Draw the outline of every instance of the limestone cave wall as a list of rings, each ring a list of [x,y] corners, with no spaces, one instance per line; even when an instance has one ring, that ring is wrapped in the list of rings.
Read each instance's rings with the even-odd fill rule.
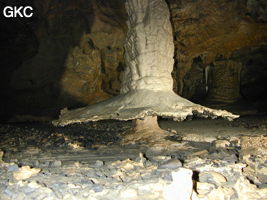
[[[10,117],[25,115],[56,117],[60,109],[65,107],[72,108],[101,101],[119,93],[121,85],[121,72],[125,69],[123,43],[127,30],[126,21],[127,17],[123,0],[114,0],[110,1],[102,0],[57,0],[32,0],[27,2],[21,1],[12,1],[13,5],[22,4],[31,4],[34,8],[34,17],[29,19],[1,19],[1,47],[2,51],[1,68],[1,117],[6,119]],[[244,100],[260,105],[259,108],[264,110],[267,88],[267,2],[263,0],[220,0],[216,1],[204,0],[168,0],[171,16],[175,48],[175,63],[173,72],[174,86],[174,91],[184,97],[196,102],[211,102],[232,103]],[[10,0],[1,2],[1,8],[6,5],[10,5]]]
[[[182,1],[170,0],[169,3],[171,10],[174,36],[176,51],[176,63],[174,75],[177,81],[176,87],[176,91],[184,97],[198,101],[204,98],[207,100],[220,102],[231,103],[243,98],[246,99],[260,99],[264,97],[263,91],[267,91],[264,85],[266,81],[266,50],[267,28],[266,24],[267,20],[267,2],[259,0],[248,0],[228,1],[224,0],[214,1],[205,0],[201,1]]]

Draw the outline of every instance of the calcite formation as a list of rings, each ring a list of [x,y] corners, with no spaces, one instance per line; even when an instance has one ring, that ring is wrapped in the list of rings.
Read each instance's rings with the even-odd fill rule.
[[[63,126],[68,124],[80,122],[95,121],[109,119],[125,120],[142,119],[148,116],[160,116],[180,121],[184,120],[188,116],[195,114],[199,116],[215,118],[219,116],[232,120],[238,116],[222,110],[214,110],[191,102],[179,96],[172,91],[173,85],[171,74],[174,62],[174,48],[172,30],[168,6],[164,0],[126,0],[126,7],[129,17],[127,23],[128,27],[128,31],[125,43],[125,51],[126,68],[124,72],[121,90],[121,94],[104,102],[73,110],[64,109],[61,113],[60,118],[52,123]]]

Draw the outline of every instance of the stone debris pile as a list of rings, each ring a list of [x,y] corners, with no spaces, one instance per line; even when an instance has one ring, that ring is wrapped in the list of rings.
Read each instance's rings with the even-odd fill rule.
[[[219,154],[226,154],[226,147],[217,150],[217,160],[208,150],[185,156],[178,160],[179,154],[167,155],[156,155],[148,157],[142,153],[135,159],[129,159],[113,161],[104,161],[98,160],[93,164],[84,163],[75,161],[71,164],[64,164],[59,160],[54,161],[55,164],[41,168],[26,166],[20,166],[15,163],[8,163],[1,160],[0,165],[0,199],[93,199],[117,199],[122,200],[127,199],[131,200],[138,199],[156,200],[160,199],[173,200],[218,200],[223,199],[240,200],[261,200],[267,197],[266,176],[266,155],[246,155],[240,159],[224,160],[220,158]],[[4,153],[1,150],[0,154],[2,158]]]

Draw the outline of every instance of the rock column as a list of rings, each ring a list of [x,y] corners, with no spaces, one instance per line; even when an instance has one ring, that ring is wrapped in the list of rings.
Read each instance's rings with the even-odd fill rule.
[[[172,90],[173,86],[173,81],[171,75],[173,68],[174,61],[173,57],[174,53],[174,48],[172,30],[171,24],[169,18],[170,16],[168,6],[164,0],[127,0],[126,7],[129,17],[127,23],[128,27],[128,31],[125,44],[125,57],[127,66],[123,78],[121,92],[125,93],[131,90],[147,89],[150,90]]]

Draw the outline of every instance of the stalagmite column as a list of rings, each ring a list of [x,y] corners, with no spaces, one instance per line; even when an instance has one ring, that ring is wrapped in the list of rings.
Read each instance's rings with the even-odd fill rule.
[[[174,61],[173,57],[174,53],[174,48],[172,30],[171,24],[169,19],[170,15],[167,5],[164,0],[128,0],[126,3],[126,8],[129,16],[128,25],[128,31],[125,44],[125,58],[127,67],[125,71],[121,92],[125,93],[131,90],[142,90],[140,89],[156,91],[172,91],[173,85],[173,81],[171,75],[173,68]]]
[[[164,0],[126,0],[126,7],[129,17],[127,22],[128,26],[128,31],[125,43],[125,58],[127,66],[124,72],[123,81],[120,95],[103,102],[78,109],[69,111],[66,109],[62,110],[60,118],[52,123],[63,126],[68,124],[80,122],[95,121],[106,119],[129,120],[135,120],[135,131],[145,130],[156,131],[161,130],[157,125],[157,116],[172,118],[177,121],[183,121],[187,116],[195,114],[199,116],[216,118],[218,116],[224,117],[230,120],[239,117],[226,111],[210,109],[193,103],[179,96],[172,91],[172,80],[171,73],[173,66],[174,47],[171,24],[169,18],[169,12],[167,4]]]

